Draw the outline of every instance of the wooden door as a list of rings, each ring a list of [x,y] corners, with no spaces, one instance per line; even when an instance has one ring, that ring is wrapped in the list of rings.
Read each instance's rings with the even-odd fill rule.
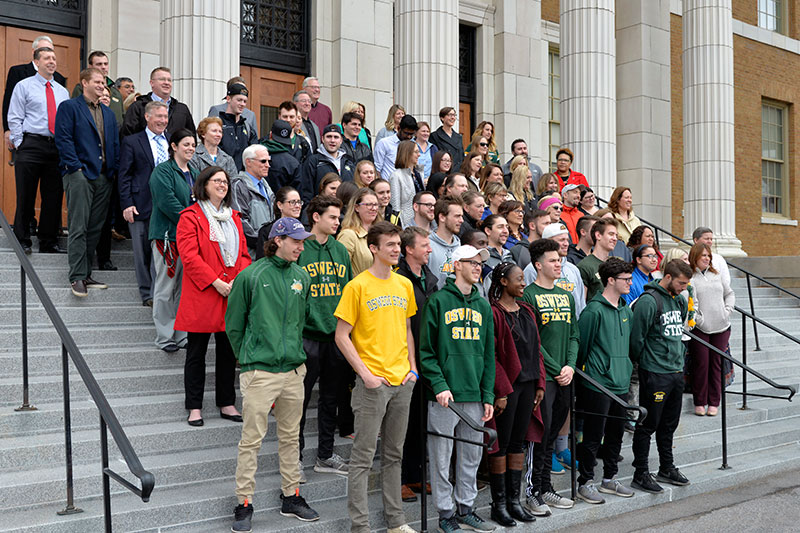
[[[240,66],[240,75],[245,79],[249,92],[248,107],[253,110],[256,115],[259,126],[259,139],[267,136],[272,124],[278,115],[278,107],[283,101],[291,100],[295,92],[302,88],[303,76],[255,67],[247,66]]]
[[[0,26],[0,69],[2,76],[0,93],[5,91],[6,72],[12,66],[32,61],[32,42],[35,37],[40,36],[43,32],[36,30],[29,30],[5,26]],[[74,37],[70,37],[49,33],[54,42],[58,65],[57,69],[67,80],[67,90],[71,93],[73,87],[78,81],[80,69],[80,61],[81,39]],[[16,193],[14,169],[10,164],[11,160],[11,153],[3,145],[2,150],[2,186],[0,186],[0,204],[9,221],[13,221],[16,205]],[[66,225],[66,205],[64,202],[62,212],[62,225]],[[37,218],[38,219],[39,200],[37,198]]]
[[[459,102],[458,119],[458,130],[462,135],[465,149],[471,142],[471,137],[473,130],[471,116],[471,104],[463,102]]]

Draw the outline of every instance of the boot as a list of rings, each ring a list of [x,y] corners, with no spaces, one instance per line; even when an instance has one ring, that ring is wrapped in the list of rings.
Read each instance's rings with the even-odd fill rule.
[[[506,474],[506,508],[511,517],[522,522],[532,522],[537,519],[531,514],[520,504],[521,482],[522,473],[521,470],[513,470],[509,469]]]
[[[506,472],[502,473],[490,473],[490,482],[492,499],[491,510],[491,519],[504,527],[515,527],[516,523],[509,514],[507,509],[506,492]]]

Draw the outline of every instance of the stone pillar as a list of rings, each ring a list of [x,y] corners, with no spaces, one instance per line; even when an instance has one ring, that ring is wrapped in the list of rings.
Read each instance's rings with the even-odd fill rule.
[[[160,51],[161,65],[169,67],[172,73],[174,96],[190,108],[196,123],[205,116],[210,106],[221,101],[225,94],[227,80],[239,74],[240,40],[240,2],[200,0],[177,2],[179,1],[160,1]],[[147,92],[149,87],[140,87],[140,92]]]
[[[619,185],[631,187],[637,215],[667,230],[671,230],[671,95],[670,78],[670,0],[617,0],[616,24],[617,122],[617,160]]]
[[[586,175],[588,181],[598,196],[608,199],[617,182],[616,123],[615,19],[615,0],[560,0],[561,103],[561,145],[570,148],[575,154],[572,168]]]
[[[439,109],[446,106],[458,107],[459,96],[458,13],[458,0],[395,0],[395,46],[394,63],[395,85],[395,101],[401,105],[418,120],[428,121],[434,130],[441,124],[438,115]]]
[[[682,22],[683,26],[683,114],[684,160],[684,235],[690,237],[694,227],[709,226],[714,232],[717,251],[722,255],[736,257],[745,255],[735,232],[734,64],[733,59],[732,0],[683,0]]]

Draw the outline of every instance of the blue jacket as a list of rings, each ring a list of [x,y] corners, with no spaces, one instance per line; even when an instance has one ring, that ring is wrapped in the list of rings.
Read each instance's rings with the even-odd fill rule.
[[[79,95],[60,104],[56,117],[55,128],[55,143],[58,150],[62,176],[82,170],[87,179],[94,180],[98,178],[103,167],[102,150],[99,133],[84,96]],[[117,122],[113,112],[106,106],[101,104],[103,118],[105,143],[106,175],[109,179],[116,177],[119,160],[120,148]]]
[[[152,211],[152,199],[149,184],[150,176],[155,168],[155,164],[150,143],[145,130],[123,138],[121,145],[119,164],[118,183],[120,206],[122,210],[134,205],[140,214],[134,216],[135,220],[148,220]]]

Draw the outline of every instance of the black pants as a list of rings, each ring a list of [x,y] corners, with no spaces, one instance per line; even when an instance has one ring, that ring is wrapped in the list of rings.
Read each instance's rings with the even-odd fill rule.
[[[639,401],[641,406],[647,409],[648,415],[642,423],[637,423],[633,438],[633,446],[635,475],[640,475],[649,472],[648,460],[651,436],[655,432],[660,464],[660,469],[665,470],[674,466],[672,449],[673,435],[679,423],[682,405],[682,396],[684,385],[683,372],[660,374],[647,371],[639,367]]]
[[[305,394],[303,404],[303,414],[300,422],[299,447],[301,454],[305,444],[304,431],[307,410],[314,385],[319,377],[318,416],[318,449],[317,456],[321,459],[329,459],[333,453],[334,437],[337,421],[337,413],[343,400],[340,396],[347,390],[340,386],[342,382],[347,382],[352,371],[350,366],[333,341],[327,342],[322,342],[304,338],[303,344],[306,355],[306,375],[304,379]]]
[[[202,409],[203,401],[205,379],[205,358],[211,333],[196,333],[188,332],[187,337],[186,357],[184,371],[185,395],[185,409]],[[235,391],[234,386],[236,361],[226,333],[224,331],[214,333],[216,345],[215,390],[216,394],[216,406],[221,407],[233,405],[235,401]]]
[[[508,454],[518,454],[524,452],[524,442],[531,419],[536,392],[536,381],[528,381],[523,383],[515,382],[513,386],[513,392],[507,396],[507,404],[504,411],[496,417],[496,427],[498,438],[498,450],[494,456],[504,456]]]
[[[544,427],[542,443],[533,443],[533,449],[528,460],[529,472],[526,476],[528,484],[528,494],[538,491],[545,492],[552,490],[551,478],[551,458],[554,448],[555,441],[561,428],[566,420],[569,413],[570,401],[570,386],[563,387],[552,381],[547,381],[546,385],[545,396],[541,405],[541,413]]]
[[[403,450],[401,477],[402,484],[421,483],[425,459],[425,451],[423,447],[422,427],[427,427],[427,401],[425,400],[424,387],[421,383],[415,383],[410,404],[407,430]]]
[[[603,479],[611,479],[618,473],[618,465],[617,461],[622,444],[624,429],[624,418],[627,418],[627,411],[603,394],[583,386],[578,386],[577,393],[581,408],[584,412],[583,417],[583,439],[577,446],[577,455],[579,471],[578,483],[582,485],[593,479],[598,455],[603,461]],[[618,395],[622,400],[627,401],[627,393]],[[607,418],[599,415],[607,415],[621,418]]]
[[[58,232],[61,225],[63,189],[59,166],[59,157],[54,141],[43,137],[26,134],[18,148],[15,162],[16,206],[14,221],[14,233],[20,243],[31,247],[30,226],[34,217],[37,188],[41,195],[41,205],[37,235],[38,235],[40,249],[52,246],[57,243]]]

